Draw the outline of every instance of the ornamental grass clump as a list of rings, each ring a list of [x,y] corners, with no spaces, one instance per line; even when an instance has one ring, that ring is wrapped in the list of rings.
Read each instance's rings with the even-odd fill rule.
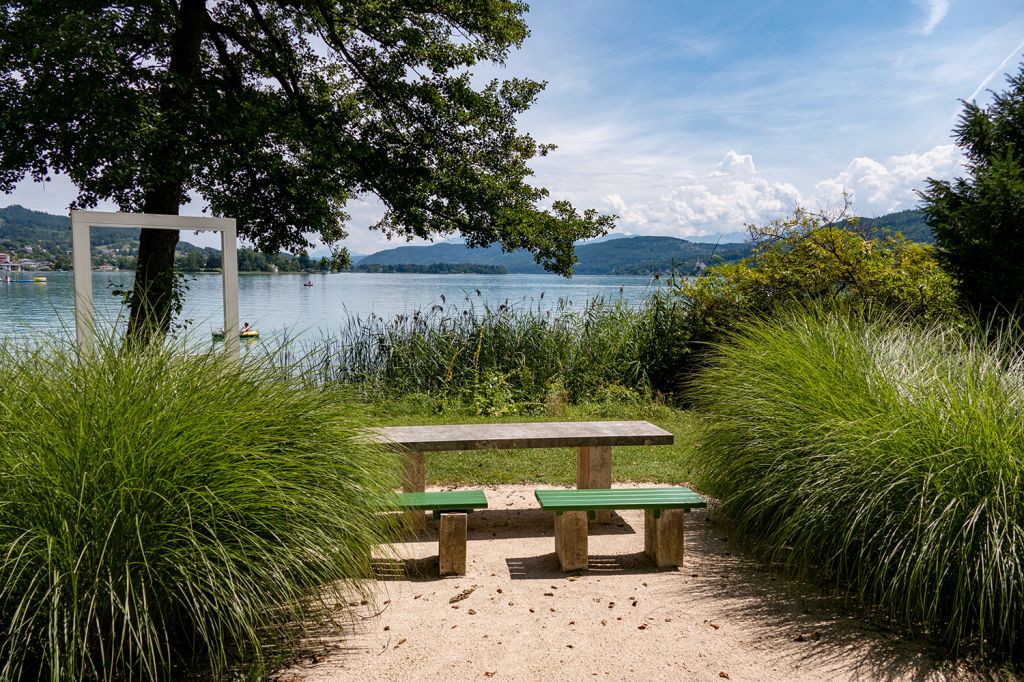
[[[927,632],[962,653],[1022,657],[1024,627],[1024,354],[1006,339],[987,340],[984,333],[970,338],[938,323],[923,327],[868,315],[817,311],[789,313],[779,319],[749,322],[716,349],[710,367],[697,379],[698,404],[708,420],[706,439],[697,451],[703,489],[723,500],[723,512],[761,539],[772,557],[851,589],[865,602],[908,627]]]
[[[390,540],[394,529],[381,516],[396,474],[392,458],[357,440],[346,400],[335,391],[309,389],[302,380],[258,360],[235,362],[219,354],[186,355],[183,348],[127,350],[108,341],[93,358],[78,360],[74,350],[55,342],[33,351],[0,348],[0,631],[0,679],[101,680],[178,678],[189,671],[203,679],[221,678],[241,663],[256,671],[283,659],[300,643],[302,628],[326,616],[332,597],[358,588],[368,571],[371,545]]]

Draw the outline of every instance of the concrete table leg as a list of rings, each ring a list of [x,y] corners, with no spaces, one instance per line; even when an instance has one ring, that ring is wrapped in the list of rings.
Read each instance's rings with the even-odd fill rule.
[[[442,513],[440,517],[439,530],[439,563],[440,575],[466,575],[467,547],[467,513]]]
[[[555,515],[555,539],[556,553],[562,571],[586,570],[588,566],[588,524],[586,512],[580,511],[569,511]]]
[[[655,518],[650,510],[645,512],[645,552],[654,562],[659,567],[674,567],[683,565],[684,547],[684,510],[680,509],[660,510],[659,518]]]
[[[580,447],[577,451],[577,489],[611,488],[612,447],[608,446],[595,446],[593,447]],[[601,510],[595,513],[594,523],[609,523],[611,518],[611,511]]]
[[[403,463],[402,488],[404,492],[423,492],[425,488],[425,473],[424,456],[422,452],[409,451],[405,455]],[[405,512],[410,528],[414,533],[420,533],[426,529],[426,519],[424,511],[414,511]]]

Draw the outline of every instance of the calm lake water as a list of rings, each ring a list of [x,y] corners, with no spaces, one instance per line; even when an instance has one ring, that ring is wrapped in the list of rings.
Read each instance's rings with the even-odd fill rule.
[[[553,275],[455,275],[338,273],[310,275],[270,274],[240,275],[239,282],[240,318],[260,330],[264,342],[282,338],[313,340],[338,332],[352,316],[367,317],[372,314],[384,317],[429,310],[434,306],[460,310],[507,304],[514,307],[550,310],[560,305],[579,311],[596,296],[637,306],[659,285],[648,276],[578,276],[568,279]],[[49,273],[46,283],[20,283],[0,284],[0,340],[28,340],[42,334],[74,335],[73,285],[71,273]],[[187,332],[191,338],[208,340],[212,329],[222,326],[222,281],[219,273],[190,275],[182,319],[193,320]],[[124,317],[119,298],[111,294],[112,290],[130,285],[133,274],[128,272],[93,274],[94,300],[98,318],[110,323]],[[16,273],[19,279],[32,277],[32,273]],[[302,286],[309,279],[314,287]]]

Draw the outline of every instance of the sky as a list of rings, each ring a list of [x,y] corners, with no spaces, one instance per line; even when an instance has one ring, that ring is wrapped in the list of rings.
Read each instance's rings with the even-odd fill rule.
[[[835,206],[844,190],[852,194],[854,214],[871,217],[916,206],[927,177],[948,179],[964,173],[951,132],[964,99],[986,104],[1024,58],[1024,9],[1019,0],[787,0],[752,2],[748,0],[537,0],[526,17],[532,34],[503,67],[488,65],[475,70],[479,78],[527,77],[548,82],[537,103],[520,118],[520,129],[559,149],[532,163],[535,183],[551,190],[550,200],[568,199],[578,206],[618,215],[616,232],[633,235],[664,235],[703,240],[738,238],[748,223],[763,223],[791,212],[798,205],[813,209]],[[65,213],[75,189],[61,177],[43,187],[26,181],[0,202],[56,213]],[[397,245],[368,228],[383,212],[371,197],[350,204],[349,250],[360,255]],[[197,200],[181,212],[198,216],[203,205]],[[186,240],[214,245],[215,238],[189,235]]]

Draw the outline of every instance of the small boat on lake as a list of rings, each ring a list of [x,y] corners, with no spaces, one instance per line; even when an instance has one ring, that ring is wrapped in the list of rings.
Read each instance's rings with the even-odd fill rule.
[[[302,285],[306,287],[310,287],[314,286],[313,282],[310,280],[308,280]]]
[[[259,338],[260,332],[255,329],[249,328],[239,332],[239,337],[245,339],[252,339]],[[214,330],[211,335],[214,340],[222,340],[225,338],[225,334],[223,330]]]

